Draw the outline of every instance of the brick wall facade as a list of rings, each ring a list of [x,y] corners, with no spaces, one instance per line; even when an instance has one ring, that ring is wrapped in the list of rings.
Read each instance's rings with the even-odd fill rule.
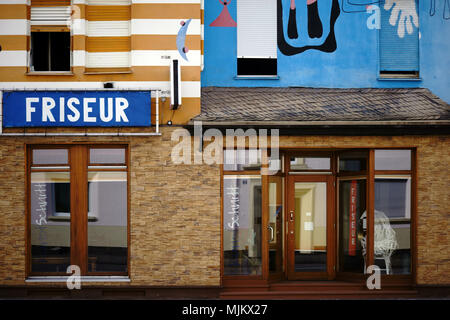
[[[220,169],[218,165],[176,165],[171,162],[171,147],[177,143],[171,141],[171,133],[175,128],[162,128],[162,137],[0,137],[0,236],[0,285],[23,285],[25,278],[25,161],[25,143],[130,142],[130,241],[130,271],[131,285],[168,286],[220,286]],[[353,137],[311,136],[294,137],[280,137],[280,147],[326,147],[330,148],[351,147],[418,147],[418,218],[417,249],[418,255],[417,284],[450,284],[450,201],[449,197],[450,181],[450,136]]]

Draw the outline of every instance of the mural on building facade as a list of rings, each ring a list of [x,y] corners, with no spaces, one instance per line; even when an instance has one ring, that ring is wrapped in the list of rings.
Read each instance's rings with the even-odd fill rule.
[[[389,19],[389,23],[394,27],[398,23],[397,33],[400,38],[403,38],[405,35],[405,28],[408,34],[412,34],[414,30],[413,25],[417,28],[419,27],[419,21],[417,12],[416,7],[416,0],[386,0],[384,5],[384,9],[388,11],[392,9],[391,14]]]
[[[308,32],[309,38],[321,38],[323,31],[322,23],[318,11],[317,0],[306,0],[307,8]],[[298,37],[296,13],[296,5],[295,0],[291,0],[290,7],[288,23],[288,37],[291,39],[297,39]]]
[[[180,54],[182,58],[188,61],[187,55],[186,54],[189,50],[185,43],[186,39],[186,35],[188,27],[192,19],[188,19],[187,21],[181,21],[180,24],[181,26],[179,31],[177,35],[176,41],[177,49]]]
[[[297,20],[292,16],[296,16],[296,8],[294,0],[290,0],[289,13],[289,18],[286,25],[283,18],[284,14],[283,7],[283,0],[278,0],[277,5],[277,19],[278,41],[278,47],[281,53],[288,56],[299,54],[312,49],[330,53],[335,51],[337,47],[334,28],[336,21],[340,14],[340,9],[339,0],[332,0],[329,22],[325,25],[328,27],[328,34],[321,44],[310,44],[298,46],[286,39],[285,34],[286,26],[287,27],[288,38],[292,40],[298,38],[298,29],[296,29],[294,34],[293,28],[297,28]],[[319,10],[317,0],[307,0],[308,36],[309,34],[310,39],[317,38],[321,38],[323,33],[323,27],[320,18]]]
[[[233,0],[218,0],[223,6],[223,8],[220,14],[210,25],[210,26],[215,27],[236,27],[237,25],[236,21],[232,18],[230,14],[227,5]]]
[[[383,5],[384,10],[390,11],[389,24],[394,27],[397,26],[397,34],[400,38],[404,38],[406,29],[408,34],[412,34],[414,31],[413,25],[417,28],[419,27],[419,19],[416,6],[416,0],[380,0],[376,1],[366,0],[361,0],[361,2],[355,3],[348,0],[342,0],[342,11],[346,13],[350,13],[373,12],[374,7],[377,5]],[[432,9],[431,8],[435,5],[434,0],[431,0],[430,14]]]
[[[450,0],[444,0],[443,11],[442,16],[444,20],[450,20]],[[434,16],[436,12],[436,0],[430,0],[430,7],[429,12],[430,16]]]

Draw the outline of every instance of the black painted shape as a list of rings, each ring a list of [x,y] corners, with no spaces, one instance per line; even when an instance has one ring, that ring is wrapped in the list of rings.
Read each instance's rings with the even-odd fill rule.
[[[324,42],[320,45],[309,46],[297,47],[292,46],[286,42],[284,35],[283,26],[283,19],[282,0],[278,0],[277,7],[277,17],[278,47],[281,52],[285,55],[290,56],[301,53],[307,50],[313,49],[325,52],[333,52],[336,50],[337,46],[334,29],[335,23],[340,14],[339,0],[333,0],[330,18],[330,31],[327,37]]]
[[[307,4],[308,20],[308,33],[310,38],[319,38],[322,36],[323,32],[322,22],[321,22],[318,11],[317,1],[313,3],[308,5]]]
[[[297,27],[296,14],[296,9],[290,9],[288,24],[288,37],[291,39],[297,39],[298,37]]]

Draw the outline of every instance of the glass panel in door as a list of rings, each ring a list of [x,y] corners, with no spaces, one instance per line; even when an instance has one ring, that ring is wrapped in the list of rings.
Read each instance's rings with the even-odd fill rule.
[[[294,237],[294,268],[295,272],[327,272],[327,230],[326,226],[327,220],[327,182],[296,182],[294,189],[294,204],[295,208],[294,215],[295,226]]]
[[[269,220],[268,227],[269,237],[268,235],[269,243],[269,272],[271,275],[276,274],[281,274],[283,270],[283,250],[282,252],[283,244],[283,227],[282,223],[283,219],[283,195],[282,191],[283,182],[283,178],[278,176],[271,176],[269,179]]]

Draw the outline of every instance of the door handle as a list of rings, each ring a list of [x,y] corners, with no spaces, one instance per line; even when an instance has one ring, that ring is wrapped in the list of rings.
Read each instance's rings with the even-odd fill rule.
[[[268,228],[270,231],[271,237],[269,242],[273,242],[274,240],[274,229],[273,227],[269,225]]]

